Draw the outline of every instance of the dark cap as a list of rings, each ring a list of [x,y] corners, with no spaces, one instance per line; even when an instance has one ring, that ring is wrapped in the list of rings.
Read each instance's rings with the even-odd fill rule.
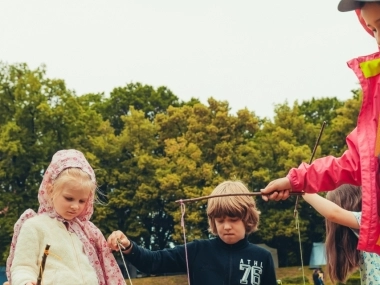
[[[338,5],[338,10],[341,12],[354,11],[352,10],[360,9],[361,7],[361,3],[359,2],[379,2],[379,0],[362,0],[358,1],[354,0],[341,0]]]

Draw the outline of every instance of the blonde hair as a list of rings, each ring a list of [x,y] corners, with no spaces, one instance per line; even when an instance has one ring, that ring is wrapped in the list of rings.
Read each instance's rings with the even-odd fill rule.
[[[242,220],[245,226],[246,233],[247,235],[257,230],[258,227],[260,211],[256,208],[256,204],[253,198],[247,195],[248,196],[230,196],[210,198],[208,201],[207,210],[209,228],[209,232],[214,235],[217,235],[217,231],[215,223],[215,219],[227,216],[232,217],[236,217]],[[240,181],[225,181],[217,186],[210,195],[246,193],[250,193],[247,187]]]
[[[66,168],[61,172],[53,182],[50,188],[50,194],[52,199],[59,195],[63,189],[63,187],[68,185],[73,189],[81,189],[86,188],[90,190],[90,197],[92,197],[93,201],[96,200],[95,196],[97,186],[91,179],[90,175],[81,169],[79,168]]]

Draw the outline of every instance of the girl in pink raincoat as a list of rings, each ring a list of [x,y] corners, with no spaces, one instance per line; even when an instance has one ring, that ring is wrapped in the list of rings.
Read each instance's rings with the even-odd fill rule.
[[[340,158],[329,156],[315,160],[311,165],[304,163],[297,168],[291,169],[287,176],[270,182],[262,191],[264,200],[279,200],[288,198],[290,191],[312,193],[333,190],[343,184],[352,184],[362,187],[362,214],[358,247],[359,250],[380,254],[380,171],[379,167],[380,145],[380,51],[370,55],[356,58],[348,62],[348,66],[354,71],[360,82],[363,92],[363,101],[356,128],[347,136],[347,144],[348,148]],[[342,12],[351,11],[356,11],[360,21],[367,31],[375,37],[378,45],[380,45],[380,1],[366,0],[362,1],[350,0],[341,0],[337,9]]]
[[[93,211],[93,207],[97,186],[94,171],[80,151],[72,150],[62,150],[55,153],[49,166],[45,172],[39,189],[38,198],[40,205],[37,213],[30,209],[26,210],[21,216],[15,225],[13,238],[7,263],[7,277],[12,285],[35,285],[40,271],[41,260],[46,244],[50,244],[50,252],[46,262],[43,274],[42,284],[47,285],[59,284],[63,285],[82,284],[92,285],[96,284],[103,285],[120,285],[125,283],[119,267],[114,257],[111,253],[104,237],[98,228],[90,221]]]

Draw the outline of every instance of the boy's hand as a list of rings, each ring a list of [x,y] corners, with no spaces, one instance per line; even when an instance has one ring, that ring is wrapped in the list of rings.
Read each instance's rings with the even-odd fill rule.
[[[122,246],[122,250],[124,246],[124,248],[128,248],[130,246],[131,242],[122,232],[118,230],[111,233],[107,240],[109,248],[110,248],[113,250],[119,250],[118,244],[118,240]]]
[[[261,189],[262,197],[263,201],[276,200],[274,201],[284,200],[288,198],[290,194],[291,190],[291,185],[289,180],[287,177],[283,177],[275,180],[271,182],[263,189]]]

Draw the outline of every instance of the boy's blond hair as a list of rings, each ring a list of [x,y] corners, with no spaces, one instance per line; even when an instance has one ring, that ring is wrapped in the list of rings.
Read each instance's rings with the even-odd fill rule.
[[[217,235],[217,231],[215,223],[215,218],[221,218],[227,216],[232,217],[236,217],[242,220],[245,226],[246,233],[247,235],[257,230],[260,212],[257,210],[255,202],[252,197],[247,195],[248,196],[230,196],[210,198],[208,201],[207,211],[209,227],[208,231],[214,235]],[[213,191],[211,195],[243,193],[250,193],[247,187],[240,181],[225,181],[218,185]]]

